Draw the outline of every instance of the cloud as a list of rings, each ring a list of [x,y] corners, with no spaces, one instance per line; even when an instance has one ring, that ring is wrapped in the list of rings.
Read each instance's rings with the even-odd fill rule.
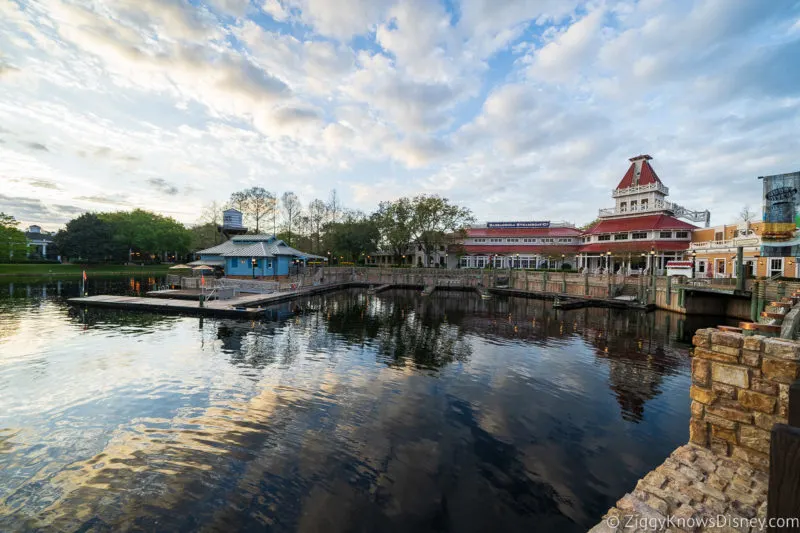
[[[10,214],[21,221],[37,221],[43,223],[62,223],[67,221],[73,216],[83,212],[84,210],[78,206],[59,204],[46,204],[37,198],[8,196],[0,193],[0,211]]]
[[[43,144],[38,142],[26,142],[25,145],[26,146],[31,149],[41,151],[49,151],[47,147]]]
[[[79,196],[74,199],[76,200],[99,204],[119,206],[132,206],[128,199],[127,195],[115,194],[117,195],[99,195]]]
[[[167,195],[171,196],[178,195],[179,190],[176,186],[170,183],[162,178],[152,178],[147,180],[147,183],[160,192]]]

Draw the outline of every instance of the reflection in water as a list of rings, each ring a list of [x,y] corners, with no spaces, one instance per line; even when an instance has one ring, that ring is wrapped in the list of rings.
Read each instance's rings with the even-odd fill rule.
[[[689,372],[686,341],[692,332],[681,316],[592,309],[558,312],[545,302],[510,298],[484,301],[472,294],[438,292],[427,298],[412,291],[392,291],[373,296],[349,290],[272,307],[259,321],[220,320],[69,308],[56,296],[23,298],[18,285],[0,307],[0,530],[106,531],[137,528],[156,531],[258,529],[314,531],[387,530],[402,531],[585,530],[642,475],[687,438]],[[143,282],[108,282],[105,291],[143,290]],[[65,282],[63,298],[77,290]]]

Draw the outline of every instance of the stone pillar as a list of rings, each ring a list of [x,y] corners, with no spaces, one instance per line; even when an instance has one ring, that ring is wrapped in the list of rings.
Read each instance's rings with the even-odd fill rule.
[[[693,340],[695,347],[692,366],[690,441],[721,455],[735,458],[746,462],[756,469],[767,471],[769,466],[770,431],[775,423],[787,423],[790,384],[800,377],[800,343],[781,339],[758,336],[746,337],[740,334],[724,332],[714,329],[697,330]]]

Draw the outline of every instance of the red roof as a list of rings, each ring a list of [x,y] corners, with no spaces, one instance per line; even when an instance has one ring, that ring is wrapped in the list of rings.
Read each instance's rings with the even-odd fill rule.
[[[571,254],[576,254],[580,249],[580,245],[570,246],[543,245],[465,245],[463,247],[464,252],[468,254],[532,254],[550,255]]]
[[[635,160],[644,159],[641,164],[641,170],[638,185],[643,186],[661,182],[648,160],[651,156],[639,156],[630,159],[632,162],[628,170],[618,185],[616,189],[623,189],[628,188],[634,185]]]
[[[681,241],[654,241],[638,240],[636,241],[613,241],[587,244],[579,248],[581,252],[590,252],[604,253],[608,251],[616,252],[647,253],[653,248],[657,251],[687,251],[689,248],[689,240]]]
[[[624,232],[640,230],[683,230],[690,231],[697,228],[695,226],[671,216],[662,214],[655,215],[635,216],[621,218],[607,219],[601,221],[586,231],[586,234],[602,234]]]
[[[581,235],[582,231],[576,228],[566,227],[554,227],[550,228],[467,228],[467,237],[505,236],[541,237],[576,237]]]

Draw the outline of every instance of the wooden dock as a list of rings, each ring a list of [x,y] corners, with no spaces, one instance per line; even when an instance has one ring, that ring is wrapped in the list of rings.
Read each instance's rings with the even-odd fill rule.
[[[354,287],[368,288],[372,293],[383,291],[393,288],[425,288],[424,294],[432,293],[427,289],[464,290],[475,291],[484,299],[499,295],[549,300],[559,299],[560,309],[567,310],[588,307],[600,307],[626,309],[652,310],[654,306],[623,300],[595,298],[583,298],[579,296],[510,289],[490,288],[439,287],[435,286],[423,287],[415,285],[389,284],[374,287],[362,282],[344,282],[264,294],[243,294],[231,299],[206,301],[201,307],[199,299],[200,294],[189,291],[153,291],[146,297],[105,295],[71,298],[67,302],[77,305],[140,311],[227,317],[250,319],[260,316],[269,305],[290,301],[303,297]]]
[[[302,297],[353,287],[365,287],[365,283],[357,282],[339,283],[309,287],[291,291],[278,292],[267,294],[245,294],[226,300],[212,300],[200,305],[199,294],[186,294],[187,291],[178,291],[181,295],[177,298],[170,298],[168,292],[162,290],[157,297],[142,297],[105,295],[71,298],[67,301],[72,304],[88,306],[142,311],[227,317],[254,318],[262,314],[265,306],[293,300]]]

